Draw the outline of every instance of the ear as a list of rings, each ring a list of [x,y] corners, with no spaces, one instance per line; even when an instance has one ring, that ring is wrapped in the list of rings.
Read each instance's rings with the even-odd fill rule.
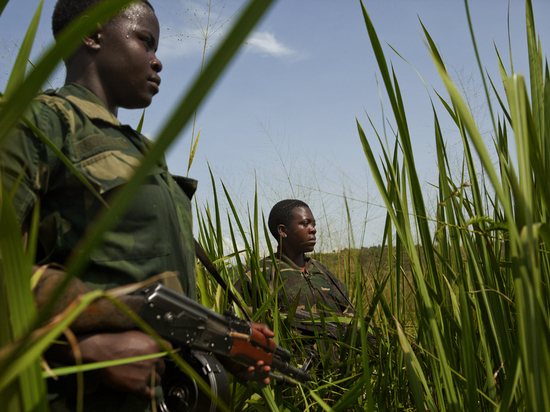
[[[98,26],[98,30],[96,32],[89,36],[84,37],[83,40],[84,45],[87,49],[96,51],[100,49],[100,41],[102,38],[101,28],[102,27]]]
[[[277,226],[277,230],[281,239],[282,237],[283,239],[287,237],[287,229],[285,225],[284,224],[280,224]]]

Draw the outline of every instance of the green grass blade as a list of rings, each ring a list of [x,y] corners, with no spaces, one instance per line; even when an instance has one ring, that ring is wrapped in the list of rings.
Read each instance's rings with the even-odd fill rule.
[[[14,90],[22,84],[25,76],[27,64],[35,37],[39,22],[43,4],[43,0],[40,0],[39,4],[32,20],[28,28],[24,39],[21,45],[15,62],[11,71],[10,77],[5,89],[3,98],[8,99],[10,98]]]
[[[9,0],[0,0],[0,15],[1,15],[3,11]]]
[[[2,344],[4,345],[14,339],[18,339],[30,332],[32,326],[36,321],[37,315],[33,297],[30,287],[30,275],[32,271],[32,263],[24,251],[23,244],[15,213],[9,196],[3,191],[1,204],[0,219],[0,279],[2,291],[1,295],[7,299],[2,306],[9,315],[5,318],[0,327],[2,334]],[[19,373],[4,385],[0,385],[1,398],[5,400],[16,396],[20,398],[22,410],[27,411],[46,411],[47,407],[45,383],[40,377],[40,363],[38,357],[24,362]],[[0,370],[5,370],[8,362],[4,359],[0,359]],[[7,384],[11,384],[18,375],[18,385],[14,383],[8,388],[10,393],[4,392]]]

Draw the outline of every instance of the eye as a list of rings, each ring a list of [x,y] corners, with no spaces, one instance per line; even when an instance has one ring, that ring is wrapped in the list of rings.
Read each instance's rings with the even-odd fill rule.
[[[144,35],[146,34],[142,35],[139,38],[145,46],[146,50],[149,51],[155,48],[155,42],[153,37],[149,35]]]

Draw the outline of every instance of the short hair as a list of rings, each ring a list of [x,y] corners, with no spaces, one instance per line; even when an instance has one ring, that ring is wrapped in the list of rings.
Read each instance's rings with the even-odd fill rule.
[[[306,203],[300,200],[294,199],[285,199],[275,204],[271,210],[268,219],[268,226],[271,233],[274,238],[279,242],[278,226],[281,224],[288,226],[291,222],[293,218],[293,213],[294,209],[301,207],[309,207]]]
[[[96,4],[106,0],[57,0],[52,17],[52,30],[54,38],[57,38],[58,34],[75,19],[87,10]],[[138,0],[147,5],[154,11],[153,6],[146,0]]]

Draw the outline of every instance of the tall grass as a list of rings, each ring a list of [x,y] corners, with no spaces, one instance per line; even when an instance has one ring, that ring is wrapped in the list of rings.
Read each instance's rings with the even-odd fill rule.
[[[356,317],[362,332],[370,328],[379,339],[378,347],[369,347],[362,336],[345,336],[340,344],[341,363],[334,367],[326,357],[315,367],[315,379],[308,389],[274,386],[272,392],[281,410],[323,410],[536,411],[550,410],[550,398],[548,394],[550,366],[549,275],[550,268],[546,243],[550,241],[547,221],[550,190],[548,182],[548,160],[550,155],[547,82],[550,75],[536,36],[531,2],[526,0],[526,20],[530,66],[528,91],[523,74],[507,73],[504,63],[497,57],[506,94],[501,96],[494,85],[497,80],[482,76],[492,119],[494,148],[487,147],[464,98],[453,83],[428,31],[423,27],[430,53],[446,88],[438,97],[444,109],[442,114],[433,106],[434,137],[439,173],[436,204],[431,205],[423,193],[416,165],[406,111],[408,104],[402,98],[397,74],[390,69],[366,7],[362,3],[362,12],[393,114],[394,146],[387,149],[376,129],[367,133],[358,121],[358,132],[364,151],[387,211],[382,253],[375,264],[364,262],[351,241],[349,249],[330,267],[348,282],[361,311]],[[267,291],[263,278],[262,256],[257,253],[258,237],[263,236],[272,256],[273,247],[256,203],[244,217],[239,216],[226,192],[231,213],[230,236],[237,252],[235,237],[244,240],[244,247],[233,257],[232,270],[227,270],[227,256],[220,255],[219,212],[215,206],[200,217],[203,240],[218,247],[209,249],[230,281],[231,274],[241,276],[246,265],[251,272],[253,293],[246,302],[255,309],[254,316],[272,326],[280,343],[299,353],[300,349],[286,319],[279,316],[274,294]],[[462,172],[454,173],[440,125],[441,116],[451,117],[461,135],[464,154]],[[492,110],[489,89],[496,96],[499,106]],[[437,221],[434,229],[428,211],[435,208]],[[381,161],[375,157],[374,145],[381,147]],[[365,278],[367,267],[375,272],[371,279]],[[250,401],[246,407],[256,410],[261,406]],[[478,180],[480,175],[487,176],[488,182]],[[496,161],[489,154],[492,150],[497,153]],[[367,294],[365,288],[371,284],[375,286]]]
[[[386,206],[389,220],[396,234],[396,248],[403,248],[412,263],[411,271],[416,292],[416,351],[412,351],[403,337],[401,326],[402,312],[388,312],[387,323],[393,323],[399,337],[417,409],[461,411],[492,410],[550,410],[550,399],[547,392],[550,376],[548,300],[549,296],[547,245],[548,181],[548,120],[545,108],[549,103],[545,87],[548,75],[535,33],[532,5],[529,0],[525,3],[530,65],[530,97],[523,76],[515,73],[507,74],[503,63],[498,60],[507,96],[499,96],[496,88],[492,88],[500,104],[499,111],[493,114],[493,135],[499,168],[495,167],[468,106],[451,79],[429,33],[423,29],[433,60],[446,87],[451,102],[441,101],[462,136],[465,170],[462,176],[452,176],[437,112],[433,113],[439,172],[437,231],[429,231],[425,200],[419,183],[406,116],[406,104],[401,97],[396,73],[390,72],[373,25],[364,6],[363,12],[369,36],[392,108],[396,129],[396,151],[390,154],[382,145],[383,159],[378,163],[373,155],[372,142],[358,122],[358,130],[370,167]],[[474,155],[477,155],[493,189],[487,215]],[[489,85],[494,83],[482,73],[489,107]],[[515,136],[516,156],[510,148],[509,133]],[[385,235],[387,245],[392,243],[392,231],[388,230]],[[398,283],[403,274],[397,269],[392,281]]]
[[[437,204],[431,205],[423,193],[416,166],[406,112],[408,104],[401,96],[397,73],[391,71],[364,3],[360,7],[393,113],[394,146],[386,148],[375,128],[368,132],[357,122],[360,141],[387,211],[381,252],[374,262],[365,262],[349,231],[350,245],[337,259],[318,256],[347,283],[358,308],[348,333],[332,343],[339,354],[339,363],[333,364],[329,352],[320,348],[320,360],[312,369],[313,382],[308,387],[277,383],[267,387],[233,381],[231,410],[278,411],[348,410],[357,411],[541,411],[550,410],[550,347],[549,301],[550,261],[548,257],[550,188],[548,181],[550,154],[547,81],[550,77],[537,40],[531,2],[526,0],[526,21],[530,67],[530,91],[522,75],[507,71],[498,58],[506,95],[498,95],[495,79],[484,78],[487,97],[491,88],[499,103],[493,114],[493,138],[497,155],[496,166],[463,97],[458,92],[428,31],[423,29],[429,50],[446,88],[447,101],[440,96],[443,114],[433,108],[434,138],[439,171]],[[30,268],[33,252],[22,247],[7,193],[2,194],[0,222],[0,248],[3,258],[0,267],[0,315],[11,322],[0,324],[0,401],[11,410],[47,410],[39,363],[40,354],[72,319],[48,329],[38,329],[30,288]],[[303,362],[304,342],[290,327],[293,313],[283,317],[277,309],[277,294],[265,285],[262,243],[273,259],[274,250],[257,197],[244,214],[239,211],[225,186],[217,187],[213,176],[214,202],[197,206],[199,240],[229,285],[244,278],[246,269],[252,274],[251,291],[243,299],[254,320],[267,323],[276,333],[276,342],[294,353],[293,364]],[[253,1],[235,29],[184,98],[164,128],[151,155],[113,209],[119,214],[147,168],[168,146],[190,118],[206,92],[269,2]],[[26,78],[13,74],[0,107],[0,144],[57,62],[90,27],[81,26],[68,33],[62,45],[52,49]],[[464,167],[461,174],[454,174],[439,122],[443,116],[451,117],[462,137]],[[231,306],[224,291],[199,267],[199,301],[221,312]],[[114,217],[110,216],[94,227],[89,242],[78,251],[85,256]],[[98,11],[105,19],[126,1],[118,0]],[[77,276],[84,264],[75,258],[69,264],[69,276]],[[29,47],[22,47],[17,69],[23,73]],[[436,209],[436,228],[429,224],[428,210]],[[481,170],[491,185],[489,192],[478,179]],[[367,331],[377,338],[375,346],[367,342]],[[376,159],[374,146],[380,144],[381,160]],[[234,252],[227,254],[226,238]],[[226,212],[219,206],[226,201],[229,206]],[[225,214],[229,233],[223,231]],[[33,21],[28,39],[36,28]]]

